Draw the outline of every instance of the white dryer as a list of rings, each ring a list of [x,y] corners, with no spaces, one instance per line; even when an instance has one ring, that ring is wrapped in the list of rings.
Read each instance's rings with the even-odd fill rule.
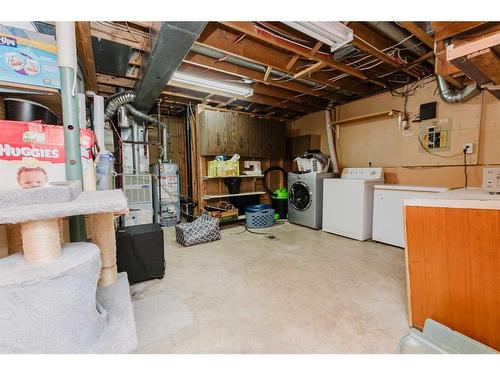
[[[288,188],[289,192],[288,205],[288,222],[316,229],[321,229],[322,212],[323,202],[322,203],[323,183],[324,178],[330,178],[334,175],[331,173],[319,173],[315,172],[303,173],[298,173],[290,172],[288,175]]]
[[[372,232],[373,204],[373,188],[375,184],[384,184],[384,179],[383,168],[344,168],[341,178],[327,179],[324,180],[323,198],[323,230],[332,233],[352,238],[363,241],[371,238]]]

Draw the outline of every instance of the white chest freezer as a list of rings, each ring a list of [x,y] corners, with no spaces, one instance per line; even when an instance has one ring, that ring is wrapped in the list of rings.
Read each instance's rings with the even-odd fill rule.
[[[409,186],[384,184],[384,185],[374,185],[373,216],[372,239],[376,241],[400,247],[405,247],[403,216],[403,200],[407,198],[426,198],[433,194],[445,192],[450,189],[442,187]]]

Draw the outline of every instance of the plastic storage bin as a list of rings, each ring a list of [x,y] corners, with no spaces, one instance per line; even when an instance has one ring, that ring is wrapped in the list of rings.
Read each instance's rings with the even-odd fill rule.
[[[260,210],[256,212],[249,211],[245,210],[246,220],[246,226],[249,228],[266,228],[272,226],[274,223],[274,216],[275,210],[271,208]]]

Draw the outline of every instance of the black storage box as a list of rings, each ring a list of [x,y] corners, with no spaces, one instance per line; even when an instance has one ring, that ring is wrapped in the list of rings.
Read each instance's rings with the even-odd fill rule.
[[[165,271],[164,242],[163,231],[160,225],[156,224],[141,225],[118,228],[116,232],[117,258],[117,266],[119,272],[127,272],[129,281],[131,284],[153,279],[159,279],[163,278]]]

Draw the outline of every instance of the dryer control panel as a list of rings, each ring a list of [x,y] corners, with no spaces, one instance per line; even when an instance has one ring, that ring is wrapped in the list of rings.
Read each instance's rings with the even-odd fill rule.
[[[342,172],[341,178],[346,179],[369,180],[384,180],[383,168],[378,167],[376,168],[344,168]]]

